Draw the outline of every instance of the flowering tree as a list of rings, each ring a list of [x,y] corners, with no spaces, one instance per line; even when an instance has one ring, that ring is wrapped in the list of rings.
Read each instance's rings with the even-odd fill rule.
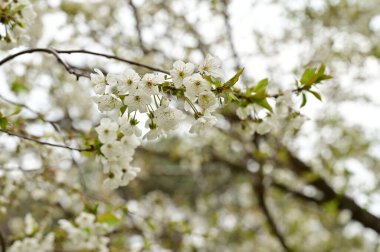
[[[369,74],[362,75],[363,66],[374,65],[378,44],[369,42],[361,47],[363,39],[369,38],[376,42],[376,1],[327,1],[315,5],[315,1],[301,1],[294,5],[286,1],[270,1],[254,4],[249,1],[133,1],[47,1],[8,0],[0,3],[0,81],[0,221],[0,251],[330,251],[375,251],[380,230],[380,219],[370,208],[375,208],[377,177],[374,169],[379,161],[377,138],[369,135],[368,129],[344,123],[344,115],[335,110],[345,101],[372,100],[366,94],[350,90],[340,81],[345,70],[354,68],[352,79],[370,80]],[[274,13],[287,26],[271,33],[250,19],[237,21],[236,10]],[[348,26],[350,35],[339,28],[361,17],[366,25]],[[242,28],[253,32],[244,44],[236,37]],[[362,188],[357,175],[366,173],[374,179]],[[348,43],[339,45],[342,36]],[[287,60],[290,52],[296,61]],[[355,13],[348,17],[342,17],[343,13]],[[254,58],[263,58],[259,65]]]

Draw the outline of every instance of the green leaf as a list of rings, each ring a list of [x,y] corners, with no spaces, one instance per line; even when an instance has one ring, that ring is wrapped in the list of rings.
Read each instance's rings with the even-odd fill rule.
[[[29,92],[29,88],[28,87],[25,83],[18,79],[14,80],[11,84],[11,91],[15,93],[16,94],[22,93],[22,92],[26,93]]]
[[[271,112],[273,112],[273,110],[269,103],[268,103],[267,99],[263,99],[255,101],[255,103]]]
[[[268,79],[266,78],[267,79],[260,80],[253,89],[254,92],[257,93],[262,93],[264,92],[265,94],[268,84]]]
[[[318,70],[318,73],[317,74],[318,78],[323,76],[325,71],[325,65],[323,64],[321,64]]]
[[[305,93],[302,93],[302,99],[301,108],[305,106],[307,102],[307,98]]]
[[[22,111],[22,107],[21,106],[17,106],[15,110],[12,114],[8,115],[9,116],[17,115],[18,114]]]
[[[119,220],[114,214],[110,213],[107,213],[97,216],[97,222],[106,223],[112,225],[118,224],[119,222]]]
[[[305,70],[301,78],[300,82],[305,86],[310,86],[317,81],[318,77],[318,75],[316,73],[316,69],[314,68],[309,68]]]
[[[216,85],[214,86],[219,87],[221,86],[221,82],[217,79],[211,76],[205,76],[204,74],[203,78],[209,82],[211,84]]]
[[[322,97],[321,96],[318,92],[310,90],[307,91],[309,92],[315,96],[318,100],[322,101]]]
[[[8,122],[7,118],[3,117],[1,117],[0,120],[0,128],[2,129],[6,129],[8,124]]]
[[[236,84],[244,70],[244,68],[241,69],[229,80],[223,84],[223,88],[226,89],[230,88]]]

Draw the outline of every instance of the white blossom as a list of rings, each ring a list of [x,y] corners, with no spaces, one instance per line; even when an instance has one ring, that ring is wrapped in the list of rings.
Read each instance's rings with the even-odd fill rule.
[[[156,117],[156,122],[158,127],[165,130],[166,131],[173,130],[177,128],[179,122],[185,118],[185,116],[180,110],[173,108],[172,108],[167,105],[163,104],[163,105],[158,108],[158,109],[154,111],[155,119]]]
[[[123,155],[123,146],[121,142],[117,141],[113,141],[111,142],[107,142],[101,146],[100,150],[105,157],[110,160],[115,160],[119,158]]]
[[[95,96],[94,95],[93,100],[97,103],[99,111],[102,112],[112,111],[112,110],[120,108],[122,104],[122,102],[117,98],[114,95],[108,94],[105,95]]]
[[[158,85],[162,84],[165,81],[162,75],[155,74],[151,73],[146,73],[148,74],[145,74],[138,85],[138,88],[140,92],[150,95],[159,94],[159,90]]]
[[[213,92],[209,91],[204,91],[199,94],[198,101],[199,106],[205,111],[209,112],[213,112],[218,106],[218,101],[216,97]]]
[[[217,121],[216,117],[209,115],[205,115],[207,116],[203,116],[197,119],[190,129],[190,133],[194,133],[198,134],[202,133],[206,130],[209,129],[215,125]]]
[[[103,73],[98,69],[94,69],[94,70],[96,73],[95,74],[93,73],[90,74],[91,81],[93,84],[95,93],[100,95],[105,93],[106,85],[106,79]]]
[[[131,93],[135,92],[141,79],[140,75],[137,73],[132,69],[127,69],[119,76],[118,91],[122,94]]]
[[[179,61],[179,60],[175,62],[174,62],[172,71],[171,69],[170,72],[170,73],[173,78],[173,83],[176,88],[180,88],[183,84],[184,78],[191,75],[194,71],[194,65],[191,63],[184,63],[183,61]]]
[[[210,91],[211,87],[207,81],[198,73],[197,73],[190,76],[186,77],[183,81],[184,86],[186,87],[185,96],[189,98],[191,101],[195,101],[195,100],[201,92],[206,91]]]
[[[221,62],[219,58],[214,57],[209,54],[208,54],[204,60],[200,65],[199,67],[199,71],[203,74],[204,74],[217,78],[223,78],[223,72],[221,68]]]
[[[124,104],[128,106],[128,111],[131,112],[136,111],[143,112],[141,113],[147,112],[147,104],[148,106],[151,102],[152,101],[151,96],[143,92],[139,89],[137,91],[131,94],[130,94],[124,98]]]
[[[125,135],[129,136],[134,135],[138,137],[140,137],[142,133],[141,129],[138,127],[137,122],[137,121],[132,119],[128,119],[128,117],[124,115],[118,119],[118,122],[120,126],[120,131]]]
[[[118,128],[119,128],[117,123],[110,121],[112,120],[108,118],[104,118],[100,120],[100,125],[97,127],[95,129],[98,134],[99,140],[103,143],[108,143],[113,141],[116,140],[117,136],[117,132]]]

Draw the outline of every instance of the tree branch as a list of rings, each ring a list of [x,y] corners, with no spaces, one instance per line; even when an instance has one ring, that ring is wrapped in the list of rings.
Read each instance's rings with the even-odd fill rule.
[[[142,36],[141,23],[140,17],[138,13],[138,9],[137,8],[133,2],[133,0],[128,0],[128,3],[132,10],[135,21],[135,27],[137,34],[138,40],[140,47],[144,54],[148,53],[148,51],[144,44]]]
[[[8,56],[2,60],[0,62],[0,66],[13,59],[19,56],[32,53],[39,52],[50,54],[54,56],[57,60],[66,70],[68,72],[71,74],[75,75],[78,80],[80,76],[81,77],[85,77],[88,78],[88,76],[84,75],[85,74],[79,72],[75,67],[71,66],[68,64],[61,58],[56,50],[47,48],[34,48],[30,49],[24,50],[14,54]]]
[[[51,143],[38,140],[38,139],[28,136],[27,136],[12,132],[2,129],[0,131],[8,135],[17,137],[25,140],[32,141],[39,144],[54,147],[62,148],[75,151],[82,152],[91,152],[95,150],[94,147],[89,148],[85,149],[81,149],[64,145]]]
[[[254,175],[254,180],[253,187],[257,197],[259,206],[266,217],[268,223],[270,228],[282,246],[284,250],[284,251],[288,252],[292,251],[287,244],[285,239],[283,235],[277,226],[275,221],[270,212],[265,200],[265,194],[266,192],[265,187],[263,183],[263,178],[262,165],[260,165],[260,169],[258,173]]]
[[[89,78],[89,74],[83,72],[86,71],[68,64],[61,58],[59,54],[85,54],[97,56],[115,60],[133,65],[144,68],[154,71],[164,73],[169,75],[169,72],[161,69],[144,64],[129,60],[125,59],[112,55],[101,53],[85,50],[58,50],[46,48],[33,48],[31,49],[27,49],[14,54],[9,55],[0,61],[0,66],[10,61],[19,56],[26,54],[36,53],[37,52],[51,54],[56,58],[61,65],[63,65],[67,72],[76,76],[76,78],[82,77]]]
[[[56,50],[57,53],[62,54],[85,54],[97,56],[115,60],[133,65],[148,69],[153,71],[160,72],[166,74],[171,74],[169,72],[161,69],[137,62],[118,57],[113,55],[95,52],[81,49],[79,50]]]
[[[332,200],[336,200],[338,204],[338,208],[341,210],[349,210],[351,213],[351,219],[360,222],[364,226],[373,230],[380,234],[380,218],[374,215],[367,210],[361,207],[351,198],[346,195],[342,195],[335,192],[335,190],[321,177],[317,177],[319,178],[307,183],[320,190],[323,195],[321,201],[322,203],[327,202]],[[290,168],[294,170],[296,174],[300,176],[312,173],[314,173],[311,167],[292,154],[293,153],[288,152],[288,157],[287,164]]]
[[[232,32],[232,28],[230,22],[230,17],[228,11],[228,0],[222,0],[223,5],[222,8],[222,15],[224,20],[227,36],[227,40],[235,62],[235,66],[236,70],[241,69],[241,65],[240,61],[235,45],[233,41]]]
[[[6,252],[6,242],[5,237],[4,237],[2,232],[0,230],[0,238],[1,252]]]

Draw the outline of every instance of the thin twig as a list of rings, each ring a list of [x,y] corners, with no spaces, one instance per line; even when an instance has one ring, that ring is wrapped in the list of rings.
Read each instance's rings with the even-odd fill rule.
[[[4,237],[2,232],[0,230],[0,238],[1,252],[6,252],[6,242],[5,237]]]
[[[142,33],[141,22],[137,7],[136,6],[133,2],[133,0],[128,0],[128,3],[132,10],[135,21],[135,27],[137,34],[139,45],[144,54],[148,53],[148,51],[144,44],[142,36]]]
[[[271,214],[269,209],[266,203],[265,196],[266,191],[263,182],[263,177],[262,168],[260,168],[259,174],[255,174],[254,181],[255,181],[253,186],[255,190],[258,199],[258,203],[262,211],[266,217],[267,221],[272,232],[278,240],[286,252],[290,252],[292,251],[287,244],[285,239],[283,235],[277,226],[276,222]]]
[[[0,94],[0,99],[1,99],[6,102],[15,106],[21,107],[33,113],[42,121],[46,123],[49,123],[57,132],[61,132],[60,131],[59,127],[56,122],[45,119],[44,115],[41,113],[37,111],[36,111],[25,104],[20,103],[10,100],[9,99],[5,97]]]
[[[221,11],[224,20],[226,31],[227,37],[227,41],[229,45],[233,57],[235,62],[235,66],[236,70],[241,69],[241,65],[240,61],[235,45],[233,41],[232,32],[232,28],[230,22],[230,17],[228,11],[228,0],[222,0],[223,5],[222,8],[222,13]]]
[[[144,64],[137,62],[118,57],[113,55],[101,53],[85,50],[58,50],[46,48],[33,48],[31,49],[27,49],[14,54],[9,55],[0,61],[0,66],[13,59],[17,57],[25,54],[29,54],[33,53],[38,52],[46,53],[55,56],[59,63],[64,66],[65,69],[70,73],[76,76],[77,78],[82,77],[89,78],[88,74],[84,74],[82,69],[77,68],[70,65],[65,62],[58,54],[85,54],[97,56],[115,60],[133,65],[145,68],[154,71],[164,73],[169,75],[169,72],[161,69]]]
[[[78,80],[80,76],[81,77],[87,77],[85,78],[89,77],[79,72],[76,69],[68,64],[61,58],[56,50],[47,48],[34,48],[30,49],[27,49],[14,54],[12,54],[6,57],[0,61],[0,66],[13,59],[19,56],[32,53],[39,52],[50,54],[54,56],[57,60],[66,70],[68,72],[71,74],[75,75]]]
[[[93,147],[85,149],[81,149],[64,145],[51,143],[42,141],[29,136],[27,136],[12,132],[2,129],[0,131],[11,136],[14,136],[25,140],[32,141],[39,144],[54,147],[62,148],[80,152],[90,152],[94,151],[94,149]]]
[[[62,54],[86,54],[93,55],[115,60],[133,65],[141,67],[154,71],[164,73],[169,75],[170,73],[167,71],[154,67],[148,65],[133,61],[118,57],[113,55],[95,52],[81,49],[79,50],[56,50],[57,53]]]

